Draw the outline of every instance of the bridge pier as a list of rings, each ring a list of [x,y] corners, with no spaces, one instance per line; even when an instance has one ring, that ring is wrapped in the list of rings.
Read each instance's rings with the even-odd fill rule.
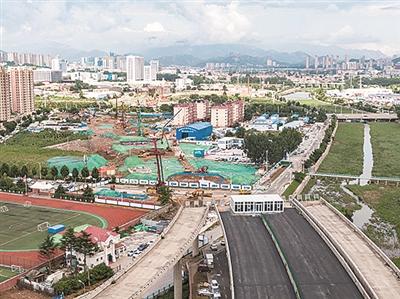
[[[197,236],[194,240],[192,244],[192,257],[195,257],[200,254],[199,249],[199,237]]]
[[[181,260],[179,260],[174,266],[173,272],[174,280],[174,299],[182,299],[182,267]]]

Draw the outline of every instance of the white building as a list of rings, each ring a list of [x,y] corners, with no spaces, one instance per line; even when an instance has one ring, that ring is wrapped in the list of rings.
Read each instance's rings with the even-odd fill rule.
[[[152,60],[150,61],[151,73],[151,81],[156,81],[157,79],[157,74],[159,71],[159,61],[157,60]]]
[[[176,90],[185,90],[187,86],[189,86],[193,85],[193,80],[188,78],[179,78],[175,80],[175,84]]]
[[[243,144],[243,140],[242,138],[232,137],[224,137],[220,139],[219,139],[217,144],[219,148],[224,150],[228,149],[237,148],[241,148]]]
[[[104,229],[94,226],[88,226],[84,231],[89,234],[92,242],[97,244],[100,250],[92,256],[86,256],[87,267],[92,268],[102,263],[105,263],[105,265],[109,266],[109,264],[115,262],[117,257],[116,250],[116,244],[120,242],[120,237],[117,233]],[[73,255],[75,255],[79,264],[84,265],[84,255],[74,251]]]
[[[253,194],[249,195],[231,195],[230,207],[233,213],[248,214],[273,213],[278,213],[284,211],[284,201],[279,194]]]
[[[144,80],[145,82],[149,82],[152,81],[152,70],[150,65],[146,65],[145,67],[144,65]]]
[[[33,70],[33,77],[34,83],[45,82],[50,82],[52,81],[51,72],[52,72],[51,69],[44,68],[42,69],[37,69]]]
[[[139,56],[127,56],[126,60],[127,74],[127,81],[130,82],[143,81],[144,79],[144,58]]]
[[[61,70],[60,63],[60,59],[58,58],[53,58],[51,61],[51,69],[54,70],[58,71]]]

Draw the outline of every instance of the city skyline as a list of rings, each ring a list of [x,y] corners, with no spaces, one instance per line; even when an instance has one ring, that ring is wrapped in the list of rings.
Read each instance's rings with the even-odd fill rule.
[[[400,6],[397,1],[356,1],[352,0],[322,1],[309,0],[293,1],[184,1],[114,1],[110,3],[103,1],[69,1],[65,0],[49,1],[21,1],[1,0],[1,50],[11,51],[19,49],[25,51],[40,51],[45,53],[49,46],[69,47],[86,51],[95,49],[123,53],[140,52],[150,48],[180,45],[232,44],[239,43],[254,47],[290,52],[299,50],[307,52],[314,52],[319,48],[361,49],[379,51],[389,56],[400,53],[400,35],[393,34],[395,28],[400,26]]]

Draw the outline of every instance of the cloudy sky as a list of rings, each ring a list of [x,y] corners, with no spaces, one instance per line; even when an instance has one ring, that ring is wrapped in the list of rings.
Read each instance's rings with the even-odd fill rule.
[[[174,1],[166,0],[0,0],[1,26],[1,49],[8,50],[26,51],[31,48],[39,49],[47,44],[60,43],[77,49],[88,50],[96,49],[120,53],[133,52],[147,48],[185,43],[190,44],[241,43],[263,48],[292,51],[309,46],[336,46],[347,48],[379,50],[388,55],[400,54],[400,0],[383,0],[379,1],[365,0],[306,0],[224,1],[188,0]]]

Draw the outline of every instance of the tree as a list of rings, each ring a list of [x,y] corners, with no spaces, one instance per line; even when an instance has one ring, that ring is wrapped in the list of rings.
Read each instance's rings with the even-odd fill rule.
[[[45,260],[48,260],[49,272],[51,272],[52,263],[51,265],[51,263],[56,251],[57,247],[52,237],[48,233],[47,235],[43,242],[40,244],[39,249],[39,253],[41,257]]]
[[[95,166],[92,170],[91,175],[96,181],[98,180],[99,176],[99,172],[97,168]]]
[[[84,189],[83,196],[84,201],[89,202],[93,202],[94,200],[94,194],[92,189],[88,186]]]
[[[7,176],[6,175],[2,175],[0,178],[0,189],[9,191],[14,185],[13,180]]]
[[[20,171],[21,178],[22,177],[27,177],[29,173],[28,169],[26,165],[23,165]]]
[[[72,252],[75,248],[77,245],[77,238],[75,235],[75,233],[73,227],[68,227],[64,234],[63,235],[60,241],[60,246],[64,251],[65,249],[66,259],[67,259],[71,260],[69,264],[71,265]]]
[[[171,189],[167,186],[161,186],[159,189],[159,200],[161,203],[161,204],[165,205],[169,203],[172,197],[172,193]]]
[[[89,175],[90,174],[88,169],[85,165],[81,171],[81,176],[86,179]]]
[[[54,180],[58,175],[58,171],[57,167],[53,166],[50,170],[51,175]]]
[[[400,105],[397,105],[395,108],[396,113],[398,118],[400,119]]]
[[[0,172],[1,172],[0,175],[5,175],[3,174],[9,175],[10,171],[10,168],[8,164],[7,163],[3,163],[1,167]]]
[[[75,181],[79,175],[79,172],[77,168],[73,168],[72,172],[72,176],[74,179]]]
[[[54,193],[54,197],[56,198],[60,198],[66,194],[66,193],[65,189],[60,183]]]
[[[98,250],[98,247],[96,243],[93,243],[91,239],[89,234],[84,231],[80,234],[80,235],[76,240],[76,246],[75,251],[83,255],[84,257],[84,266],[86,271],[87,269],[88,273],[88,283],[90,287],[90,277],[89,270],[87,267],[87,256],[91,256],[95,254]]]
[[[63,178],[66,178],[69,174],[69,168],[65,165],[63,165],[60,171],[61,174]]]
[[[17,166],[16,165],[12,165],[10,169],[9,175],[12,177],[16,177],[19,176],[19,170]]]
[[[41,172],[40,170],[42,176],[45,177],[48,175],[48,168],[46,166],[42,166],[41,168]]]

